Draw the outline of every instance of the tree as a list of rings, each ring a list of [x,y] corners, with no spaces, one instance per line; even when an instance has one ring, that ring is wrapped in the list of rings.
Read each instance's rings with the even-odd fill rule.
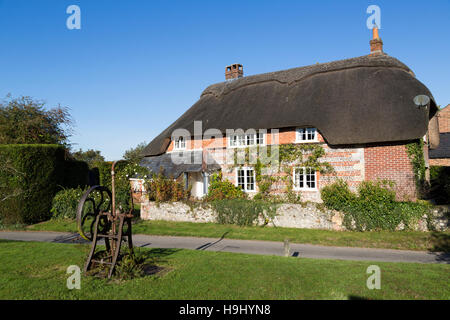
[[[44,109],[45,102],[35,100],[27,96],[22,96],[18,98],[12,98],[9,94],[3,103],[0,102],[0,144],[60,144],[68,147],[68,139],[71,135],[72,131],[73,121],[69,113],[69,108],[59,106],[48,110]]]
[[[133,163],[139,163],[143,158],[144,157],[142,153],[147,144],[146,142],[143,142],[139,144],[134,148],[130,148],[129,150],[126,150],[123,156],[124,159],[129,161]]]
[[[90,168],[93,168],[97,163],[106,161],[105,160],[105,158],[101,155],[101,151],[97,150],[90,149],[86,151],[82,151],[80,148],[79,151],[73,152],[72,155],[76,160],[87,162]]]

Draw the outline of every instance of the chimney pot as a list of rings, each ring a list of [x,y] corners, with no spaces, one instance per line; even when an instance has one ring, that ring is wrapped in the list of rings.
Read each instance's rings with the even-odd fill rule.
[[[225,69],[225,79],[228,80],[232,80],[237,79],[243,77],[243,66],[240,64],[234,64],[227,66]]]
[[[375,26],[373,29],[373,38],[374,39],[370,40],[370,45],[371,55],[384,53],[383,52],[383,43],[380,37],[379,36],[379,29]]]

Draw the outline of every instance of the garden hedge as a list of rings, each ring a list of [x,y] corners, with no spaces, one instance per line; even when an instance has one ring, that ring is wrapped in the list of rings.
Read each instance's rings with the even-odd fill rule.
[[[54,195],[63,188],[68,187],[85,186],[88,182],[88,169],[87,165],[78,161],[66,161],[65,156],[66,152],[64,147],[59,145],[22,144],[20,145],[0,145],[0,222],[4,224],[13,224],[18,223],[31,224],[46,220],[50,217],[50,211]]]

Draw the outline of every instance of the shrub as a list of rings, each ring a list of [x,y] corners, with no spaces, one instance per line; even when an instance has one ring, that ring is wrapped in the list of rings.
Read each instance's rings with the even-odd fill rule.
[[[149,200],[159,202],[178,201],[187,199],[189,195],[189,190],[185,190],[183,184],[173,179],[165,178],[161,173],[157,175],[153,175],[153,178],[145,182],[145,187],[147,191],[149,196]]]
[[[64,175],[65,151],[64,147],[57,145],[36,145],[0,145],[0,218],[5,224],[14,223],[22,223],[29,224],[47,220],[50,216],[50,212],[53,197],[64,182]]]
[[[83,194],[85,193],[86,189],[76,188],[74,189],[65,189],[58,192],[53,199],[52,204],[51,212],[52,214],[52,218],[59,219],[76,219],[76,213],[78,204]]]
[[[339,178],[335,183],[324,187],[321,191],[321,197],[323,201],[325,206],[330,209],[337,210],[342,210],[348,206],[355,200],[356,196],[350,190],[346,182]]]
[[[376,182],[368,181],[362,182],[358,188],[358,194],[352,193],[345,182],[339,181],[322,189],[322,198],[326,207],[332,209],[339,210],[344,212],[344,224],[348,230],[354,229],[359,231],[382,230],[396,230],[402,222],[405,229],[410,229],[424,214],[428,213],[430,209],[428,205],[422,203],[404,202],[395,202],[396,195],[391,182],[385,180]]]
[[[216,213],[217,222],[221,224],[235,224],[241,226],[250,226],[257,222],[260,216],[264,219],[266,224],[275,216],[277,208],[276,204],[259,200],[237,199],[233,199],[229,200],[225,199],[223,200],[217,200],[212,202],[212,205]]]
[[[211,177],[211,181],[209,187],[208,194],[206,200],[211,201],[229,199],[234,199],[245,198],[246,196],[245,192],[240,188],[236,186],[228,180],[223,180],[221,172],[220,174],[215,174]]]

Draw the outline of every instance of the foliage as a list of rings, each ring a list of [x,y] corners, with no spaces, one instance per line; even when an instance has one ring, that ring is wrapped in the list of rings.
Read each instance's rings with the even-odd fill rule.
[[[87,163],[83,161],[71,160],[66,160],[64,164],[64,178],[62,186],[66,188],[71,188],[84,187],[89,184],[89,168]]]
[[[57,219],[76,219],[77,207],[80,200],[82,196],[86,190],[79,187],[74,189],[65,189],[58,192],[53,199],[52,204],[51,212],[52,214],[52,218]]]
[[[322,188],[321,193],[321,197],[325,206],[330,209],[337,210],[342,210],[351,204],[355,200],[355,196],[349,188],[347,183],[343,179],[338,179],[335,183],[326,186]]]
[[[134,148],[131,148],[125,151],[123,158],[129,162],[138,164],[143,158],[143,154],[142,153],[147,144],[146,142],[143,142],[139,144]]]
[[[68,145],[68,139],[71,134],[72,120],[68,108],[59,106],[48,110],[44,109],[45,102],[34,100],[30,97],[24,96],[17,98],[12,98],[8,96],[8,100],[0,104],[0,144],[57,144]]]
[[[244,160],[245,164],[249,164],[251,159],[256,159],[255,170],[255,176],[259,191],[255,197],[258,199],[271,200],[272,197],[270,193],[273,183],[280,181],[284,181],[286,185],[285,202],[294,203],[301,203],[301,194],[294,191],[292,177],[292,166],[308,167],[323,174],[332,173],[335,169],[327,162],[319,160],[326,154],[323,148],[320,144],[283,144],[278,146],[278,159],[268,165],[277,167],[279,171],[287,173],[284,175],[274,175],[269,173],[267,164],[263,164],[258,157],[250,153],[250,148],[246,148]],[[257,147],[254,151],[271,156],[273,151],[271,148],[263,147]],[[236,150],[234,154],[234,166],[236,167],[243,164],[238,164],[238,153],[242,150]]]
[[[409,158],[413,167],[415,180],[417,189],[419,193],[419,196],[423,196],[426,187],[425,180],[425,174],[426,170],[423,147],[424,148],[423,139],[419,139],[406,145],[406,150]]]
[[[125,252],[121,254],[121,258],[118,262],[116,266],[114,274],[114,278],[121,280],[128,280],[145,276],[144,271],[144,264],[146,263],[147,259],[143,252],[138,248],[134,248],[133,252],[126,248]]]
[[[260,200],[250,200],[240,198],[242,199],[234,199],[216,200],[211,203],[216,213],[217,222],[221,224],[235,224],[239,226],[249,226],[257,223],[259,217],[263,218],[266,225],[275,216],[277,208],[277,204],[272,203]]]
[[[431,189],[430,196],[439,204],[450,204],[450,167],[432,166],[431,165],[430,170]]]
[[[149,200],[158,202],[162,202],[186,200],[189,196],[189,190],[184,190],[184,185],[180,182],[173,179],[167,178],[161,173],[157,174],[159,175],[154,174],[150,180],[145,180],[145,187],[147,191],[149,196]]]
[[[105,162],[105,158],[101,155],[101,151],[97,150],[89,149],[87,151],[83,151],[80,149],[77,151],[72,153],[72,155],[76,160],[85,162],[88,164],[89,168],[93,168],[94,167],[99,163]]]
[[[393,188],[393,183],[385,180],[376,182],[368,181],[362,182],[358,187],[358,194],[352,193],[345,182],[339,181],[329,186],[324,187],[321,192],[322,199],[326,207],[330,209],[339,210],[344,212],[344,224],[347,229],[360,231],[383,230],[396,230],[402,223],[405,229],[411,229],[414,223],[430,211],[430,206],[424,203],[402,202],[397,202],[395,192]]]
[[[229,181],[222,178],[222,172],[218,174],[214,174],[212,175],[209,187],[208,194],[206,198],[207,201],[211,201],[227,199],[234,199],[247,197],[245,193],[241,188],[236,186]]]
[[[20,145],[0,145],[0,218],[5,224],[14,223],[23,223],[28,224],[42,221],[49,218],[53,197],[61,186],[65,184],[65,151],[63,147],[59,145],[41,145],[37,144],[29,145],[24,144]]]

